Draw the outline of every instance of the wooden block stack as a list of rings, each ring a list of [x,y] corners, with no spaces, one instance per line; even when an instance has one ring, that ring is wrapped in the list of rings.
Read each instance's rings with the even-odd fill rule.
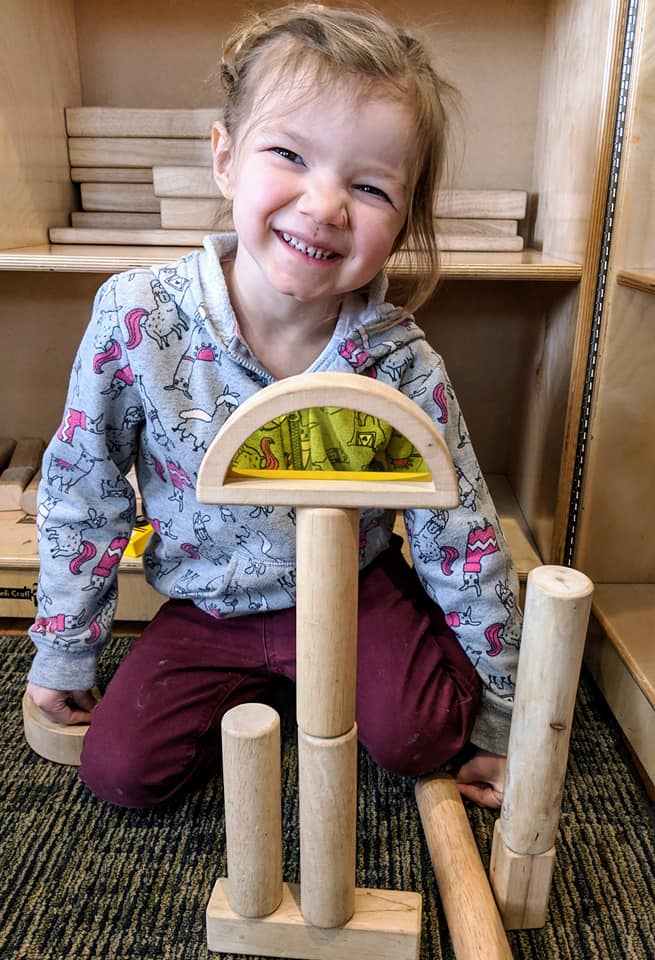
[[[35,512],[36,493],[40,476],[41,461],[45,446],[41,438],[24,438],[17,441],[9,439],[0,439],[0,511],[16,511]]]
[[[230,205],[220,194],[211,174],[210,131],[217,114],[212,109],[139,109],[82,107],[65,110],[72,180],[80,184],[82,210],[71,213],[71,227],[50,229],[51,243],[124,244],[200,246],[206,233],[233,229]],[[518,232],[518,222],[526,217],[527,192],[519,190],[453,190],[441,192],[435,212],[435,224],[441,251],[522,251],[524,240]]]

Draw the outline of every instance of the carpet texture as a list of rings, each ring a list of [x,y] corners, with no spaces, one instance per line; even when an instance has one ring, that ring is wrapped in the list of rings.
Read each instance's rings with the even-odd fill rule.
[[[79,782],[75,769],[48,763],[32,753],[23,738],[20,702],[32,650],[25,636],[0,636],[0,650],[4,667],[0,680],[2,794],[0,800],[0,957],[19,960],[199,960],[231,955],[210,954],[205,946],[204,911],[215,879],[226,872],[220,772],[201,790],[153,812],[113,809],[95,800]],[[650,960],[655,954],[655,820],[653,809],[625,751],[611,716],[589,680],[583,675],[577,703],[548,921],[543,929],[508,934],[515,958],[554,960]],[[414,800],[413,782],[380,771],[360,750],[357,885],[414,890],[424,895],[421,960],[453,960],[452,950]],[[292,713],[283,717],[283,780],[284,879],[298,881],[297,772]],[[495,813],[466,804],[483,860],[487,866]],[[128,644],[119,638],[106,651],[101,662],[101,682],[107,682]]]

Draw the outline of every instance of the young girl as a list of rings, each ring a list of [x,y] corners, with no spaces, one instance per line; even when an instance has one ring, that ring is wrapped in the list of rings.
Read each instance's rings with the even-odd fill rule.
[[[218,234],[174,264],[115,275],[100,288],[74,367],[64,417],[44,459],[41,499],[39,611],[31,632],[36,649],[27,690],[48,718],[66,724],[92,720],[84,742],[80,776],[96,795],[114,804],[135,807],[159,804],[214,769],[220,753],[220,721],[226,710],[245,700],[269,700],[281,678],[295,678],[295,518],[291,509],[211,506],[197,503],[194,488],[202,456],[220,427],[239,404],[274,380],[304,371],[331,370],[378,378],[415,400],[440,425],[460,478],[461,504],[456,510],[410,510],[404,514],[414,567],[404,563],[388,511],[361,511],[357,717],[360,740],[378,763],[402,775],[417,775],[450,763],[464,794],[486,805],[500,805],[520,629],[516,575],[444,366],[409,313],[427,299],[438,281],[433,216],[445,135],[444,89],[419,43],[373,14],[309,4],[278,9],[246,24],[226,44],[222,73],[226,94],[224,120],[212,129],[214,175],[221,192],[232,201],[236,234]],[[116,568],[135,519],[134,494],[124,475],[134,463],[147,515],[156,532],[144,557],[147,580],[169,599],[123,660],[97,708],[90,695],[98,653],[109,637],[117,597]],[[384,264],[401,245],[415,251],[421,263],[409,301],[398,308],[385,301]],[[353,444],[383,446],[382,431],[353,433]]]

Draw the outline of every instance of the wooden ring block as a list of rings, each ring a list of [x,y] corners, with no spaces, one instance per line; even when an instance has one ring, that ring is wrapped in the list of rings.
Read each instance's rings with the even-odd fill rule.
[[[494,828],[489,877],[505,929],[512,930],[542,928],[546,922],[549,898],[555,861],[555,846],[540,854],[518,854],[507,847],[503,840],[501,821],[497,819]]]
[[[230,909],[226,894],[226,881],[220,878],[215,885],[206,910],[207,944],[209,950],[229,954],[242,954],[304,960],[418,960],[421,928],[421,896],[417,893],[358,888],[355,892],[355,910],[351,919],[341,927],[324,929],[313,926],[305,921],[300,910],[301,885],[283,883],[282,900],[278,909],[266,918],[244,918]]]
[[[83,724],[66,726],[57,724],[49,720],[38,708],[25,692],[22,702],[25,738],[31,749],[45,759],[56,763],[79,766],[83,740],[89,725]],[[100,701],[100,693],[95,687],[92,692],[96,700]]]

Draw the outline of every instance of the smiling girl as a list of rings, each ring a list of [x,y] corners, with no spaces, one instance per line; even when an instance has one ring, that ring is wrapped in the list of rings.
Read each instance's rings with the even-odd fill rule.
[[[171,264],[114,276],[99,290],[88,330],[80,346],[62,423],[45,456],[41,500],[39,612],[31,633],[37,649],[27,690],[44,713],[60,724],[90,719],[96,658],[110,634],[117,596],[117,563],[134,521],[134,496],[124,474],[135,464],[146,513],[156,531],[144,557],[147,578],[168,600],[127,654],[93,713],[82,756],[81,777],[94,793],[109,802],[130,807],[155,805],[203,778],[218,763],[221,716],[239,702],[271,699],[282,678],[295,679],[295,516],[288,508],[245,508],[199,505],[194,485],[204,452],[231,411],[265,385],[294,373],[331,370],[378,378],[415,400],[438,425],[448,445],[465,495],[453,511],[410,510],[404,515],[414,566],[405,564],[389,513],[371,508],[361,511],[357,719],[360,740],[377,762],[401,775],[417,775],[447,764],[455,767],[462,793],[492,807],[500,804],[518,651],[517,578],[444,365],[410,314],[437,286],[438,264],[433,214],[445,146],[444,86],[420,43],[376,14],[305,4],[278,8],[239,27],[225,45],[222,69],[226,108],[212,135],[214,176],[222,194],[232,201],[235,233],[209,235],[203,248]],[[392,458],[392,442],[382,426],[347,412],[322,442],[342,469]],[[384,267],[391,254],[406,244],[420,262],[406,304],[387,303]],[[84,531],[85,558],[68,558],[55,548],[63,533]],[[265,454],[277,463],[292,454],[269,443]],[[281,438],[303,428],[301,423],[275,424]]]

